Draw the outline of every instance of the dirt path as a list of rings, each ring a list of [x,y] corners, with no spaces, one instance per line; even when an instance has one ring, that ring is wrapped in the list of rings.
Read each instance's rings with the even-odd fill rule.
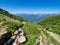
[[[5,22],[0,22],[0,26],[1,25]]]
[[[42,36],[40,35],[36,41],[35,45],[43,45],[42,40]]]
[[[43,30],[40,29],[42,28],[36,28],[41,31],[41,36],[39,36],[39,39],[42,39],[40,41],[40,45],[55,45],[55,43],[51,42],[51,40],[52,42],[51,37],[48,37],[47,34],[45,34]],[[51,36],[59,43],[60,43],[60,36],[52,32],[46,31],[45,29],[46,33],[50,34],[48,35]],[[40,40],[37,40],[37,44],[38,42]]]
[[[40,44],[38,45],[55,45],[51,43],[48,37],[46,37],[46,36],[41,29],[42,28],[36,28],[39,29],[41,31],[41,35],[39,37],[36,42],[39,43],[40,41]],[[39,39],[41,40],[38,40]]]
[[[0,36],[7,32],[6,30],[8,27],[7,26],[3,26],[0,30]]]
[[[42,39],[42,35],[40,33],[40,35],[36,40],[35,45],[43,45]],[[41,28],[37,28],[37,29],[41,31]]]
[[[48,34],[49,32],[50,36],[54,37],[55,40],[56,38],[56,42],[57,40],[60,44],[60,36],[52,32],[47,31]]]
[[[50,45],[51,42],[50,41],[48,37],[46,37],[46,35],[42,32],[41,32],[43,39],[43,45]]]

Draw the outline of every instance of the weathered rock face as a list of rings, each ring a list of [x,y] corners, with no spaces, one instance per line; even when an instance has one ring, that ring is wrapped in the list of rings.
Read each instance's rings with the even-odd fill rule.
[[[2,35],[0,41],[0,45],[3,45],[11,38],[12,34],[10,33],[6,33]]]
[[[24,43],[26,41],[26,37],[22,35],[23,36],[18,37],[18,42],[20,43]]]
[[[15,35],[18,34],[18,30],[17,29],[14,33]]]
[[[24,37],[23,35],[19,37],[18,35],[14,43],[12,44],[15,45],[21,45],[25,43],[26,41],[25,35]]]

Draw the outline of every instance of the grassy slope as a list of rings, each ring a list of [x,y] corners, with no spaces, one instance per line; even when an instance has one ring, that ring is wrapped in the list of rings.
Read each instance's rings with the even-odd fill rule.
[[[41,32],[37,29],[37,27],[38,25],[33,23],[27,22],[24,26],[24,30],[27,35],[28,41],[24,44],[27,45],[34,45],[34,44],[36,40],[40,35]]]
[[[49,30],[55,33],[60,35],[60,15],[55,15],[57,16],[52,16],[42,20],[39,22],[37,23],[39,24],[43,27],[51,27],[51,30]]]
[[[49,18],[47,18],[41,21],[41,22],[39,22],[40,25],[34,23],[31,23],[31,22],[26,22],[26,24],[24,25],[24,32],[25,32],[28,39],[28,41],[24,45],[34,45],[34,44],[37,38],[38,38],[41,34],[40,30],[37,29],[38,26],[39,28],[46,27],[46,26],[50,26],[52,28],[52,30],[49,30],[55,33],[59,34],[60,32],[58,30],[60,30],[59,28],[60,28],[59,26],[60,26],[60,15],[57,16],[49,17]],[[7,25],[8,28],[6,29],[8,32],[14,32],[19,25],[21,25],[21,21],[20,18],[19,19],[17,18],[16,20],[14,16],[13,18],[9,17],[9,16],[3,14],[0,14],[0,23],[3,22],[0,26],[1,29],[3,26]],[[58,44],[58,42],[55,41],[55,39],[52,38],[52,37],[50,37],[51,38],[52,43],[56,44],[57,43]],[[48,37],[48,35],[47,32],[43,31],[45,35]],[[40,25],[42,25],[40,26]],[[41,27],[41,26],[43,26]]]
[[[12,14],[7,11],[0,8],[0,24],[2,22],[4,23],[0,25],[0,26],[4,27],[2,26],[7,25],[8,29],[6,30],[13,31],[11,30],[16,30],[16,28],[20,25],[22,25],[20,24],[24,21],[28,21],[27,20],[22,18],[23,17],[16,16]]]
[[[27,20],[21,17],[17,16],[16,16],[13,14],[12,14],[5,10],[0,8],[0,14],[2,14],[11,18],[15,19],[16,20],[23,21],[27,21]]]
[[[36,40],[40,34],[40,31],[36,28],[38,27],[35,27],[39,25],[33,23],[27,22],[26,23],[24,26],[24,32],[26,33],[28,40],[24,45],[34,45],[34,44]],[[10,32],[14,32],[16,30],[16,26],[17,27],[22,23],[18,20],[14,20],[13,18],[9,18],[10,17],[6,16],[3,15],[3,17],[4,18],[0,18],[1,22],[5,22],[1,25],[0,25],[2,28],[5,24],[6,25],[8,26],[7,31]],[[6,20],[6,17],[9,19]],[[2,15],[0,15],[0,17],[2,17]],[[11,19],[11,20],[10,21],[10,19]],[[12,20],[13,20],[13,21],[12,22]]]
[[[4,19],[11,22],[18,22],[16,23],[20,22],[21,22],[21,21],[11,18],[2,14],[0,14],[0,20],[3,20]]]
[[[3,22],[0,26],[0,28],[4,28],[2,27],[6,25],[8,28],[5,30],[9,32],[14,32],[18,26],[20,26],[22,22],[21,23],[20,17],[16,18],[14,17],[16,16],[12,17],[7,15],[5,15],[6,13],[5,12],[1,13],[0,11],[0,23]],[[40,34],[40,31],[36,28],[38,27],[35,27],[39,25],[33,23],[27,22],[26,23],[24,26],[24,32],[26,33],[28,40],[24,45],[34,45],[34,44],[36,40]],[[23,21],[25,21],[24,19]],[[4,9],[4,11],[5,11],[5,10]],[[18,20],[18,18],[19,18],[19,19]],[[4,13],[4,14],[3,14],[3,13]]]
[[[21,23],[21,21],[17,20],[14,19],[9,17],[2,14],[0,14],[0,23],[3,23],[0,25],[0,29],[1,28],[6,25],[6,26],[9,28],[5,30],[9,31],[7,30],[12,31],[13,30],[14,31],[18,25],[19,26]]]

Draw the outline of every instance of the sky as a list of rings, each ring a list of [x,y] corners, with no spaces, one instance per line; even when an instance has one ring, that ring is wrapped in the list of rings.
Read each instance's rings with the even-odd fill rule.
[[[27,13],[32,14],[30,13],[36,14],[41,13],[45,14],[46,13],[60,13],[60,0],[0,0],[0,8],[1,8],[10,12],[10,13],[17,14],[23,13]]]

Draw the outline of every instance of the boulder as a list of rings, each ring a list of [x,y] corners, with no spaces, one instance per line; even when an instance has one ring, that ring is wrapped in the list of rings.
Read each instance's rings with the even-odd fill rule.
[[[21,35],[18,39],[18,43],[24,43],[26,41],[26,37],[22,35],[22,37]]]
[[[18,30],[17,29],[14,33],[14,35],[17,35],[18,34]]]

